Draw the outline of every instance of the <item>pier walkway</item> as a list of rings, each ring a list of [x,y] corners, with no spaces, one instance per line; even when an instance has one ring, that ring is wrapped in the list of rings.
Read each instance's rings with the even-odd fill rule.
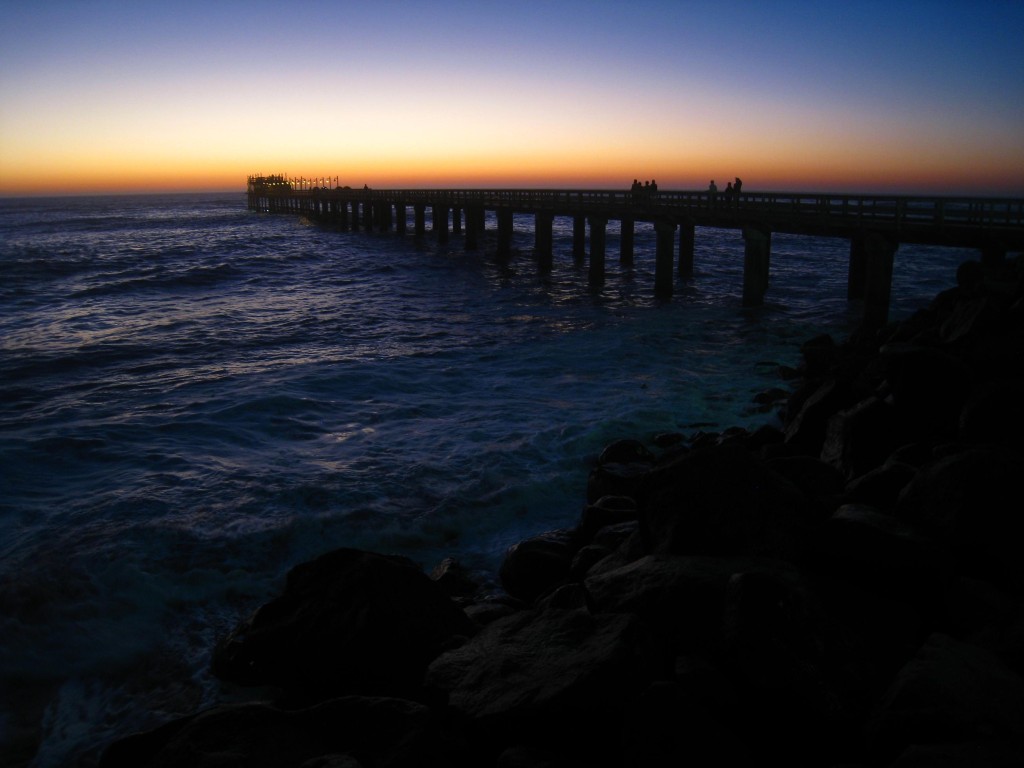
[[[279,176],[249,176],[247,188],[249,210],[299,214],[348,230],[407,231],[411,208],[415,235],[426,236],[426,210],[430,208],[431,234],[446,243],[450,233],[463,233],[466,250],[479,249],[487,210],[495,213],[498,256],[510,255],[513,214],[534,215],[534,254],[542,268],[552,268],[552,224],[555,216],[573,218],[573,258],[581,263],[589,255],[589,278],[592,283],[603,283],[605,270],[605,232],[609,219],[621,222],[619,262],[632,265],[635,222],[652,222],[656,234],[654,294],[666,298],[672,295],[675,270],[685,279],[693,275],[695,227],[729,228],[741,231],[744,242],[743,304],[750,307],[761,304],[768,287],[772,232],[849,239],[848,298],[864,301],[864,322],[876,328],[887,322],[894,257],[900,243],[931,244],[977,250],[984,266],[1001,262],[1008,252],[1024,251],[1024,199],[746,192],[731,196],[700,191],[678,191],[482,189],[370,190],[328,185],[329,180],[297,180]]]

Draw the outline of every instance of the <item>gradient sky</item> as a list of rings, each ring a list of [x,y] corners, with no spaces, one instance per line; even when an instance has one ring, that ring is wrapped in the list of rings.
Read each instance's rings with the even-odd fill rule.
[[[792,2],[759,0],[586,2],[543,0],[445,2],[205,0],[198,2],[0,0],[0,194],[243,189],[247,173],[338,177],[343,184],[380,187],[569,186],[620,188],[635,179],[655,178],[662,189],[691,189],[741,176],[746,189],[961,193],[1024,196],[1024,4],[1021,0]]]

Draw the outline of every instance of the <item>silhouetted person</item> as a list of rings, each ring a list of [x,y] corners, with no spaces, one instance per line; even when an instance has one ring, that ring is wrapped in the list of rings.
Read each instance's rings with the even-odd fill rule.
[[[656,193],[657,191],[657,185],[656,181],[652,179],[651,182],[650,189],[651,193]]]
[[[725,196],[727,203],[732,201],[733,197],[734,189],[732,182],[728,182],[725,191]]]
[[[708,191],[708,197],[709,205],[714,205],[717,195],[718,190],[714,180],[711,180],[709,184]]]
[[[734,183],[734,191],[738,196],[741,191],[742,185],[742,180],[737,176]]]

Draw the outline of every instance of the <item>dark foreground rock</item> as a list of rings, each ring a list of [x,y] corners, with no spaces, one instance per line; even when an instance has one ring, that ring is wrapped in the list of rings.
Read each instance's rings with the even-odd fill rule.
[[[237,684],[263,686],[264,702],[219,707],[115,743],[104,756],[102,766],[287,766],[335,768],[390,766],[749,766],[1018,766],[1024,764],[1024,522],[1021,512],[1024,310],[1016,261],[983,281],[977,268],[961,270],[961,284],[906,322],[838,344],[824,336],[806,344],[803,378],[785,405],[782,429],[699,434],[688,440],[620,440],[601,455],[587,486],[587,505],[574,528],[542,533],[511,548],[499,575],[505,592],[483,595],[452,560],[435,569],[432,580],[405,559],[342,549],[294,569],[282,594],[219,644],[214,672]]]

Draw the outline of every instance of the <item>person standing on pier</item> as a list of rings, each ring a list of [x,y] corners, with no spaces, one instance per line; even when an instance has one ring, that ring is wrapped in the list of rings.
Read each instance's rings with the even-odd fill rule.
[[[733,189],[737,196],[740,194],[742,186],[742,180],[737,176],[734,181]]]
[[[715,205],[718,190],[714,180],[711,180],[709,184],[708,191],[708,202],[710,208]]]

